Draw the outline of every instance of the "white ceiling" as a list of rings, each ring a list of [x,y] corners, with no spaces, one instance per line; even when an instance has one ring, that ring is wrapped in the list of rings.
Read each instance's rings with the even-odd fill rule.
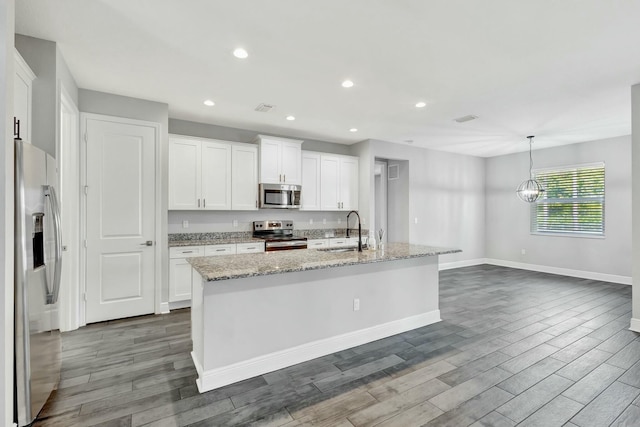
[[[169,117],[278,134],[349,144],[370,138],[425,147],[480,156],[490,156],[527,150],[526,135],[535,134],[534,149],[631,134],[630,86],[640,82],[640,1],[584,0],[326,0],[320,1],[290,0],[20,0],[16,2],[16,32],[57,42],[79,87],[168,103]],[[267,114],[253,111],[259,103],[275,104],[277,108]],[[248,59],[236,59],[231,52],[240,45],[250,53]],[[452,119],[471,114],[480,118],[466,123],[456,123]],[[341,87],[343,79],[352,79],[356,85],[348,90]],[[420,110],[414,106],[421,99],[429,104]],[[203,105],[204,99],[215,100],[214,108]],[[284,120],[287,115],[295,115],[296,121]]]

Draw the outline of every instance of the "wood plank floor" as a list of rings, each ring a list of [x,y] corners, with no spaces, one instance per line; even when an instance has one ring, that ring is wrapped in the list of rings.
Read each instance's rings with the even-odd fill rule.
[[[632,287],[485,265],[441,272],[440,302],[443,322],[330,355],[199,395],[195,385],[196,372],[190,359],[189,310],[180,310],[167,315],[149,316],[91,325],[63,336],[63,368],[61,386],[50,398],[35,425],[42,426],[232,426],[244,425],[275,426],[467,426],[640,426],[640,336],[629,331]]]

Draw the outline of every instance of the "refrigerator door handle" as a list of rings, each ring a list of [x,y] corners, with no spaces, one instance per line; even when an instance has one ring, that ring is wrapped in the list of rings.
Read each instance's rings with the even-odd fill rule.
[[[61,221],[60,216],[60,211],[56,192],[54,187],[49,185],[44,185],[44,193],[51,203],[51,210],[53,217],[53,228],[55,240],[55,245],[54,280],[53,287],[47,296],[47,304],[55,304],[58,299],[60,289],[61,281],[62,249]]]

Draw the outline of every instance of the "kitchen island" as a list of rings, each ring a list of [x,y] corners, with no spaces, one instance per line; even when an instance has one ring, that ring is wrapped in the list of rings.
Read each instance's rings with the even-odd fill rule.
[[[320,250],[299,250],[188,259],[193,268],[191,323],[193,346],[192,356],[198,373],[197,387],[203,392],[315,358],[440,321],[438,297],[438,255],[459,252],[460,250],[398,243],[386,244],[385,250],[335,252]]]

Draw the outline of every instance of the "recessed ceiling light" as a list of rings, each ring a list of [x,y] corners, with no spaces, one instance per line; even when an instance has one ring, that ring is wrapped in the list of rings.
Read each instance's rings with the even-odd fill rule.
[[[248,53],[245,49],[241,48],[236,48],[233,53],[233,54],[236,58],[243,59],[244,59],[248,57]]]
[[[349,131],[352,132],[356,132],[359,130],[356,128],[350,128]]]
[[[291,115],[290,115],[286,117],[286,120],[292,121],[295,120],[295,117]]]
[[[204,101],[204,105],[209,106],[213,106],[216,104],[211,100],[208,99]]]
[[[426,106],[426,102],[420,101],[421,102],[417,102],[415,105],[416,108],[424,108]]]
[[[349,88],[353,86],[355,84],[350,80],[346,80],[342,82],[342,87],[347,88]]]

